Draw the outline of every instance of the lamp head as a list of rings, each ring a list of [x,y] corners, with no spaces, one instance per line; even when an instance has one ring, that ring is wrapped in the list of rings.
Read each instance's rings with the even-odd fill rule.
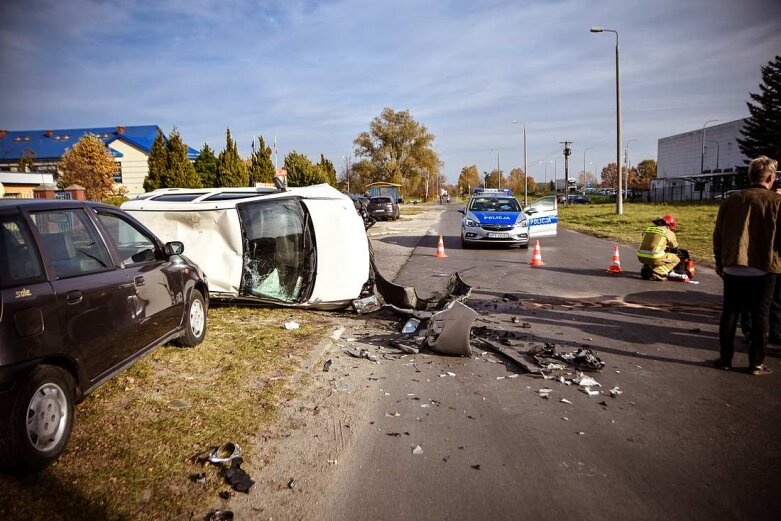
[[[604,32],[604,28],[603,27],[595,26],[590,28],[590,32],[595,33],[599,33]]]

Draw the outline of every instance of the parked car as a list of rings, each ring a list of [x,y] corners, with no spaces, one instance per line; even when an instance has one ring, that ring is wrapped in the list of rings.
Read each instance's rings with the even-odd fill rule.
[[[392,197],[372,197],[368,204],[368,210],[370,215],[376,219],[395,220],[399,219],[400,212],[398,204]]]
[[[209,286],[199,267],[183,256],[182,242],[162,243],[154,234],[130,216],[113,206],[89,202],[41,200],[4,200],[0,202],[0,435],[0,458],[5,466],[21,470],[39,470],[55,460],[65,449],[72,430],[75,402],[158,346],[173,340],[185,346],[196,346],[205,336]]]
[[[580,195],[573,195],[569,196],[569,203],[572,204],[590,204],[591,200],[587,197]]]
[[[183,241],[194,259],[209,276],[211,296],[217,299],[259,304],[334,309],[346,307],[359,298],[371,279],[369,244],[363,221],[349,197],[326,184],[284,190],[265,188],[160,189],[123,203],[122,207],[165,240]]]

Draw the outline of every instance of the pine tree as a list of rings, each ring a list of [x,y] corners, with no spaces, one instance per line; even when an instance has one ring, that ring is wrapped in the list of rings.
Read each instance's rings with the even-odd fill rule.
[[[116,172],[116,162],[103,141],[93,134],[85,134],[82,138],[64,153],[58,166],[62,173],[58,181],[61,188],[76,184],[85,188],[85,197],[90,200],[105,200],[111,197],[121,195],[122,190],[116,186],[113,177]]]
[[[148,160],[148,174],[144,181],[143,186],[145,191],[152,191],[164,186],[162,182],[168,167],[168,152],[165,138],[161,130],[158,127],[156,137],[153,143]]]
[[[767,156],[777,160],[781,160],[781,56],[776,56],[774,60],[762,67],[762,82],[759,86],[760,93],[750,93],[750,97],[755,103],[747,102],[750,115],[741,132],[744,138],[737,140],[741,151],[750,160],[761,155]]]
[[[323,154],[321,154],[319,168],[324,177],[326,182],[336,189],[337,185],[337,179],[335,166],[333,164],[329,159],[325,158]]]
[[[259,147],[252,153],[249,171],[249,176],[250,184],[254,186],[257,182],[267,183],[271,183],[275,174],[275,169],[271,159],[272,149],[266,145],[262,136],[258,136],[258,141]]]
[[[244,187],[248,186],[249,178],[246,168],[238,152],[238,148],[235,141],[232,137],[229,129],[226,130],[226,147],[219,155],[217,173],[217,185],[220,187]]]
[[[194,165],[196,172],[199,176],[203,187],[217,187],[217,158],[212,150],[206,142],[204,144],[199,155],[195,160]]]
[[[203,186],[198,176],[192,163],[188,157],[188,147],[183,141],[178,130],[175,126],[170,134],[167,145],[168,161],[168,165],[164,187],[198,188]]]
[[[287,173],[288,185],[294,187],[303,187],[326,182],[325,176],[318,165],[313,164],[307,157],[292,150],[285,158],[284,163]]]

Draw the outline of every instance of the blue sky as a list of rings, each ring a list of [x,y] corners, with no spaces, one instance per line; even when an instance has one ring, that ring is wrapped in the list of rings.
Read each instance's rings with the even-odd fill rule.
[[[612,33],[592,34],[588,29],[595,24],[620,31],[623,132],[633,165],[643,158],[655,158],[658,138],[700,128],[706,120],[729,121],[747,116],[748,93],[758,91],[760,68],[781,51],[781,2],[769,0],[543,1],[372,1],[128,0],[121,2],[78,0],[6,0],[0,3],[0,69],[2,73],[0,128],[11,130],[157,124],[167,133],[176,125],[189,145],[199,149],[205,141],[217,151],[224,149],[225,129],[229,126],[243,155],[248,155],[253,134],[278,140],[280,157],[294,149],[317,161],[322,152],[340,168],[353,149],[352,141],[384,107],[407,110],[434,133],[447,177],[455,182],[462,167],[474,164],[482,171],[495,168],[497,147],[503,171],[523,164],[522,129],[513,120],[527,122],[529,174],[541,180],[544,163],[558,156],[558,173],[563,172],[559,141],[573,141],[572,172],[581,171],[585,149],[587,170],[597,172],[615,157],[615,37]]]

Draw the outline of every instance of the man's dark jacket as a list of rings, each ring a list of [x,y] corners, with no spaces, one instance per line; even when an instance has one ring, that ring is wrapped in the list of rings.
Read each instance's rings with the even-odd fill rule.
[[[752,185],[751,187],[732,194],[720,206],[713,235],[713,247],[716,266],[720,269],[726,266],[748,266],[774,273],[781,273],[781,245],[778,235],[781,230],[781,196],[761,185]]]

